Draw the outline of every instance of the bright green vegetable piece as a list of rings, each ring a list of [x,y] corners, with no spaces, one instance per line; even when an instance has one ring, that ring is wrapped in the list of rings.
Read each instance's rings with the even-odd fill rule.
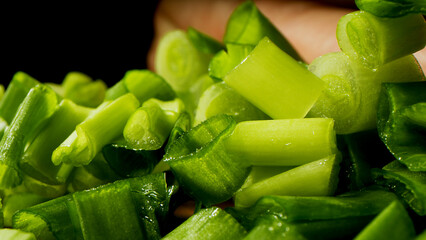
[[[252,228],[244,239],[245,240],[254,240],[263,239],[267,240],[268,239],[272,240],[277,239],[285,239],[302,240],[306,240],[306,238],[283,220],[278,218],[274,216],[264,216],[256,221],[256,225],[253,229]]]
[[[159,43],[156,54],[156,58],[155,67],[158,74],[163,77],[177,94],[178,96],[182,93],[186,92],[197,80],[203,74],[207,73],[207,68],[211,57],[209,54],[205,54],[198,50],[192,43],[185,32],[181,30],[176,30],[168,33],[163,37]]]
[[[51,199],[56,198],[62,196],[67,192],[67,188],[65,183],[50,184],[48,183],[43,182],[31,177],[28,175],[24,174],[23,179],[23,181],[22,185],[28,190],[24,191],[27,192],[33,193],[39,195],[47,199]]]
[[[169,196],[164,174],[158,174],[137,178],[129,178],[88,190],[66,195],[19,211],[13,216],[13,227],[19,229],[33,233],[39,239],[161,239],[160,226],[164,221],[168,208]]]
[[[243,189],[248,187],[256,183],[264,180],[294,168],[293,166],[252,166],[250,172],[241,188]]]
[[[147,100],[154,97],[164,101],[171,100],[175,98],[175,94],[169,85],[162,77],[155,73],[149,70],[145,69],[136,69],[127,71],[122,79],[113,86],[106,91],[105,101],[113,100],[125,94],[130,93],[134,94],[137,99],[142,103]]]
[[[0,239],[5,240],[36,240],[34,234],[22,231],[21,230],[4,228],[5,229],[0,229]]]
[[[302,59],[288,41],[277,29],[259,10],[256,6],[253,1],[247,1],[239,5],[234,11],[228,20],[225,33],[223,40],[225,44],[233,43],[256,46],[265,36],[269,38],[273,42],[281,49],[297,61],[302,61]]]
[[[15,193],[5,197],[3,200],[3,204],[2,211],[3,209],[4,226],[7,227],[12,227],[12,217],[16,211],[33,206],[34,205],[41,203],[50,199],[40,196],[40,195],[32,193],[28,193],[22,192],[24,193]]]
[[[33,136],[38,132],[57,109],[57,101],[56,94],[48,87],[41,85],[37,85],[36,87],[32,88],[20,106],[10,125],[6,130],[0,142],[0,188],[3,189],[11,188],[15,187],[21,183],[22,179],[21,173],[18,164],[24,152],[27,143],[32,140]]]
[[[422,118],[424,119],[426,97],[423,93],[426,88],[426,82],[413,82],[409,83],[384,83],[378,106],[378,119],[377,126],[380,137],[395,158],[408,167],[412,171],[426,171],[426,151],[424,148],[426,140],[423,133],[425,127],[422,123]]]
[[[5,92],[5,90],[4,85],[2,84],[0,84],[0,102],[3,97]]]
[[[367,67],[371,69],[376,69],[381,66],[392,61],[416,52],[424,48],[426,43],[426,24],[421,14],[412,14],[396,18],[385,18],[377,17],[367,12],[361,11],[356,11],[343,16],[338,23],[336,32],[338,43],[342,51],[352,58],[362,63]]]
[[[101,80],[97,80],[93,81],[92,78],[85,74],[80,72],[69,72],[65,77],[62,83],[63,91],[63,97],[71,100],[76,104],[88,107],[92,107],[94,108],[101,104],[104,100],[107,87],[106,83]]]
[[[265,36],[243,62],[237,66],[224,77],[225,83],[254,105],[274,119],[293,118],[303,118],[308,112],[324,89],[325,85],[320,79],[276,46],[272,41]]]
[[[194,126],[211,117],[220,114],[227,114],[233,116],[237,123],[242,121],[253,120],[260,120],[269,119],[269,116],[268,116],[240,95],[234,90],[228,86],[223,82],[219,82],[214,84],[204,91],[200,98],[198,106],[196,112],[194,120]]]
[[[151,173],[156,165],[162,157],[164,153],[164,149],[154,150],[139,150],[129,149],[125,146],[118,144],[110,144],[103,147],[102,152],[105,159],[112,171],[122,178],[134,177],[139,176],[143,176]],[[163,172],[159,171],[155,173]]]
[[[203,53],[208,54],[215,54],[221,50],[225,49],[224,48],[223,44],[209,36],[199,31],[192,27],[187,28],[187,36],[188,38],[197,50]]]
[[[222,81],[224,76],[244,60],[254,48],[256,46],[250,45],[239,44],[233,43],[227,43],[226,46],[226,50],[222,50],[217,53],[212,59],[209,64],[208,71],[208,75],[216,82]]]
[[[170,167],[180,185],[188,194],[197,200],[201,201],[204,205],[208,206],[222,202],[231,198],[234,193],[243,183],[249,172],[249,163],[238,155],[227,153],[225,145],[225,140],[232,132],[236,125],[235,121],[231,116],[225,115],[216,115],[185,133],[169,146],[163,159]]]
[[[193,215],[182,224],[175,229],[169,233],[162,239],[166,240],[179,239],[195,239],[193,240],[200,239],[212,240],[227,239],[243,239],[247,233],[245,230],[233,217],[223,210],[217,207],[209,207],[201,210]]]
[[[331,156],[309,163],[300,166],[271,177],[242,189],[236,192],[234,199],[236,208],[247,208],[251,206],[260,198],[267,195],[280,195],[303,196],[326,196],[334,194],[337,186],[340,160],[339,156],[331,155]]]
[[[381,88],[381,83],[386,82],[399,82],[424,81],[424,75],[416,59],[412,55],[404,57],[379,67],[376,71],[366,68],[358,62],[354,61],[342,52],[334,52],[319,57],[312,62],[309,66],[309,70],[311,71],[325,82],[327,86],[310,111],[308,117],[322,117],[333,118],[335,121],[337,134],[348,134],[372,129],[376,128],[377,114],[377,105]]]
[[[336,145],[336,140],[333,119],[319,118],[306,118],[302,119],[287,119],[269,120],[247,121],[238,123],[230,137],[225,140],[225,146],[228,151],[236,155],[240,156],[252,165],[259,166],[297,166],[317,160],[338,152]]]
[[[168,138],[168,140],[166,145],[164,148],[166,152],[174,142],[181,136],[191,128],[191,118],[188,112],[182,112],[179,116],[175,123],[175,124]],[[170,166],[164,161],[163,157],[160,162],[156,165],[152,171],[152,173],[157,173],[170,170]]]
[[[370,223],[353,239],[358,240],[364,240],[377,239],[381,238],[390,240],[393,239],[413,239],[416,235],[413,223],[403,205],[398,201],[394,201],[387,207]]]
[[[129,93],[122,96],[113,101],[103,103],[87,118],[81,123],[77,125],[75,130],[71,134],[60,146],[53,151],[52,158],[52,162],[56,165],[63,163],[70,164],[74,166],[80,166],[89,164],[94,157],[100,152],[103,146],[111,143],[122,136],[123,130],[128,119],[139,106],[139,102],[133,94]]]
[[[10,124],[16,113],[21,103],[27,95],[30,90],[37,85],[41,83],[29,75],[23,72],[19,71],[19,72],[15,73],[11,81],[7,87],[3,97],[1,98],[0,103],[0,115],[6,122]]]
[[[251,208],[238,209],[234,207],[225,209],[244,226],[249,231],[255,228],[258,223],[259,219],[274,217],[284,222],[284,226],[288,227],[288,231],[299,233],[308,239],[351,239],[368,224],[372,219],[392,202],[398,199],[396,195],[390,192],[380,189],[367,189],[365,190],[351,192],[339,195],[335,197],[329,196],[266,196],[261,198]]]
[[[129,118],[123,130],[123,135],[129,147],[138,150],[156,150],[161,148],[166,141],[175,123],[179,116],[184,110],[185,107],[183,102],[179,98],[169,101],[163,101],[153,98],[144,102],[141,107],[136,110]]]
[[[68,99],[63,99],[59,104],[57,111],[53,114],[51,119],[31,143],[25,151],[19,163],[19,165],[23,172],[32,177],[48,184],[59,184],[56,177],[60,167],[53,164],[51,160],[51,156],[53,152],[74,130],[77,124],[81,123],[91,112],[93,109],[78,105]]]
[[[359,9],[370,13],[376,16],[383,17],[390,17],[388,18],[401,17],[413,13],[420,13],[426,16],[426,1],[422,0],[355,0],[356,5]]]
[[[376,184],[380,185],[394,192],[409,206],[420,216],[426,216],[426,173],[422,171],[411,171],[398,161],[396,160],[387,165],[381,169],[373,169],[373,176]]]

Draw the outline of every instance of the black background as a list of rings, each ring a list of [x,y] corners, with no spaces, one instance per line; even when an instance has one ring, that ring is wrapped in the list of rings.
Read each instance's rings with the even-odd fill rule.
[[[60,83],[69,71],[80,71],[95,79],[102,79],[110,86],[122,78],[126,70],[146,68],[146,56],[152,40],[153,32],[153,16],[158,2],[152,0],[130,4],[124,3],[114,3],[98,5],[90,5],[64,2],[61,6],[46,4],[42,7],[40,4],[26,5],[20,3],[13,6],[0,6],[0,83],[6,86],[17,71],[23,71],[42,82],[53,82]]]

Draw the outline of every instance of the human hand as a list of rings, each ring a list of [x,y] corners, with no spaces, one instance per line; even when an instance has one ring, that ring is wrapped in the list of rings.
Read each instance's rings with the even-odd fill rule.
[[[327,53],[340,50],[336,38],[336,29],[337,23],[341,17],[348,13],[356,10],[356,7],[352,1],[296,1],[286,0],[282,1],[264,0],[262,1],[254,1],[257,6],[260,10],[277,28],[288,40],[294,47],[305,61],[309,63],[316,58]],[[232,12],[241,2],[236,0],[228,1],[203,1],[185,0],[181,1],[171,0],[163,0],[160,3],[156,12],[154,21],[155,27],[155,35],[153,40],[153,44],[148,55],[148,68],[154,70],[154,61],[156,46],[159,39],[166,33],[174,29],[186,29],[191,26],[200,31],[209,35],[218,40],[222,40],[227,21]],[[426,69],[426,50],[425,48],[415,54],[415,55],[423,69]],[[340,4],[339,6],[335,4],[329,2],[335,2]]]

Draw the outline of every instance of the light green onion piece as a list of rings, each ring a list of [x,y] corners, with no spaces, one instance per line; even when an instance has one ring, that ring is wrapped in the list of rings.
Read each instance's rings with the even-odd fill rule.
[[[228,21],[224,37],[224,41],[226,44],[231,43],[235,43],[255,46],[261,40],[266,36],[270,39],[281,49],[297,61],[303,61],[296,51],[287,40],[276,28],[259,10],[256,6],[253,1],[246,1],[246,2],[238,6],[231,15]]]
[[[156,150],[162,147],[166,141],[175,123],[179,116],[184,110],[184,103],[178,98],[171,101],[163,101],[152,98],[146,102],[131,115],[126,124],[123,133],[125,139],[130,148],[141,150]]]
[[[77,124],[81,123],[89,115],[93,109],[78,105],[68,99],[63,99],[60,103],[57,110],[47,124],[35,138],[25,151],[19,164],[21,169],[28,175],[48,184],[59,184],[56,177],[60,167],[53,164],[51,160],[51,156],[53,152],[74,130]]]
[[[199,51],[188,38],[187,33],[181,30],[176,30],[168,33],[163,37],[159,43],[156,54],[155,68],[157,73],[164,78],[177,93],[184,92],[188,90],[201,75],[207,73],[207,68],[211,57]]]
[[[376,127],[377,116],[377,106],[381,88],[381,83],[386,82],[403,82],[420,81],[424,80],[424,75],[416,60],[413,55],[404,57],[382,66],[375,71],[367,68],[358,62],[350,59],[347,55],[342,52],[333,52],[316,58],[309,66],[309,70],[311,71],[323,80],[327,86],[310,111],[307,117],[320,117],[333,118],[335,122],[337,134],[347,134],[372,129]]]
[[[113,86],[106,91],[105,100],[113,100],[127,93],[131,93],[142,103],[147,100],[154,97],[163,100],[172,100],[175,96],[175,94],[169,85],[162,77],[155,73],[149,70],[145,69],[136,69],[127,71],[122,79]]]
[[[0,229],[0,239],[5,240],[36,240],[36,238],[33,233],[29,233],[18,229],[13,229],[3,228],[5,229]]]
[[[186,239],[190,240],[203,239],[210,240],[233,239],[242,239],[247,233],[245,229],[229,214],[225,211],[217,207],[212,207],[210,208],[203,209],[193,215],[182,224],[173,230],[164,237],[163,240],[175,240]]]
[[[307,118],[303,119],[285,119],[275,120],[247,121],[238,123],[230,137],[224,141],[227,151],[243,158],[252,165],[259,166],[297,166],[326,157],[337,152],[336,141],[334,129],[334,123],[332,119],[318,118]]]
[[[69,72],[65,77],[62,83],[63,91],[63,97],[72,101],[79,105],[90,107],[96,107],[101,104],[104,100],[107,87],[106,83],[101,80],[97,80],[93,81],[92,78],[85,74],[80,72]]]
[[[257,200],[263,196],[270,195],[308,196],[326,196],[334,194],[337,186],[340,159],[340,155],[331,155],[325,158],[309,163],[300,166],[284,172],[256,183],[246,188],[240,190],[235,194],[234,199],[236,208],[246,208],[252,206]]]
[[[304,118],[321,93],[325,85],[320,79],[275,45],[272,41],[265,37],[259,43],[244,61],[227,74],[224,78],[225,82],[254,105],[274,119],[295,118]]]
[[[370,222],[353,240],[361,240],[378,239],[380,238],[392,240],[393,239],[397,240],[400,239],[414,239],[416,234],[413,223],[404,206],[398,201],[394,201],[387,207]]]
[[[201,96],[199,102],[196,112],[194,120],[194,126],[211,117],[220,114],[227,114],[233,116],[237,122],[245,121],[250,120],[260,120],[269,119],[269,116],[268,116],[240,95],[234,90],[228,86],[223,82],[218,82],[206,89]]]
[[[361,11],[356,11],[342,17],[338,23],[336,32],[338,43],[342,51],[352,58],[363,63],[367,67],[374,70],[384,64],[416,52],[424,48],[426,43],[426,24],[422,14],[412,14],[396,18],[385,18],[377,17],[367,12]]]
[[[18,164],[24,152],[26,145],[41,128],[57,109],[57,97],[53,90],[43,85],[38,85],[31,89],[20,106],[10,125],[6,130],[0,142],[0,188],[2,189],[15,187],[21,183],[22,179],[21,173]]]
[[[13,77],[6,89],[5,93],[0,101],[0,116],[10,124],[21,103],[24,99],[30,90],[30,89],[41,83],[29,75],[23,72],[19,71],[13,75]]]
[[[113,101],[101,104],[86,120],[79,124],[71,135],[57,148],[53,151],[52,158],[52,162],[56,165],[63,163],[70,164],[74,166],[80,166],[89,164],[94,157],[101,151],[102,147],[121,137],[125,125],[128,119],[131,115],[139,106],[139,102],[133,94],[129,93],[122,96]]]

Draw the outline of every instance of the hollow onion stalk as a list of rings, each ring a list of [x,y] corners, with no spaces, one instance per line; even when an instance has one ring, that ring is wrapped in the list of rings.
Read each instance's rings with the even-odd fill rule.
[[[336,32],[338,43],[342,51],[352,58],[362,63],[367,67],[371,69],[376,69],[384,64],[413,53],[424,48],[426,44],[426,24],[421,14],[412,14],[396,18],[383,18],[375,16],[367,12],[361,11],[356,11],[342,17],[338,23]]]
[[[325,83],[326,87],[308,114],[308,117],[325,117],[335,119],[336,133],[341,134],[347,134],[376,128],[377,119],[376,114],[378,101],[381,89],[381,83],[386,82],[411,82],[424,80],[424,75],[417,61],[413,55],[409,55],[384,65],[374,71],[347,56],[344,52],[332,52],[316,58],[309,66],[309,70],[322,79]]]
[[[24,152],[26,145],[32,138],[34,134],[38,132],[57,109],[57,98],[55,93],[49,88],[43,85],[37,85],[36,87],[32,88],[24,99],[10,125],[6,130],[0,142],[0,188],[2,189],[15,187],[21,183],[22,177],[19,167],[19,162]]]
[[[247,208],[251,206],[260,198],[267,195],[279,195],[302,196],[326,196],[334,194],[337,186],[340,160],[340,156],[336,155],[330,155],[330,156],[299,166],[261,181],[242,189],[235,194],[234,199],[236,208]]]
[[[223,82],[219,82],[212,85],[204,91],[200,98],[194,119],[194,126],[211,117],[218,114],[226,114],[230,115],[234,117],[237,123],[242,121],[249,120],[259,120],[270,119],[267,115],[253,105],[240,95],[234,90],[228,86]]]
[[[223,39],[225,44],[231,43],[238,44],[250,45],[254,46],[266,36],[280,48],[297,61],[302,61],[302,59],[288,41],[266,17],[259,10],[253,1],[247,1],[238,6],[231,15],[226,26],[226,30]]]
[[[105,102],[98,107],[92,114],[81,123],[77,125],[75,130],[52,152],[52,162],[56,165],[63,163],[75,166],[80,166],[89,164],[96,154],[100,152],[103,146],[121,137],[123,130],[128,119],[131,115],[139,106],[139,102],[133,94],[129,93],[120,97],[113,101]]]
[[[297,166],[323,158],[338,152],[336,145],[336,139],[334,129],[334,122],[332,119],[320,118],[305,118],[303,119],[289,119],[269,120],[247,121],[238,123],[230,136],[225,141],[225,146],[228,152],[240,156],[253,166]]]
[[[134,149],[143,150],[156,150],[161,148],[166,141],[173,127],[181,112],[184,112],[184,104],[179,98],[169,101],[162,101],[154,98],[148,100],[130,116],[123,130],[123,135],[129,147]]]
[[[224,76],[224,82],[254,105],[274,119],[293,118],[304,118],[321,93],[325,85],[320,79],[275,45],[269,38],[265,37],[258,44],[248,56],[237,66]]]

